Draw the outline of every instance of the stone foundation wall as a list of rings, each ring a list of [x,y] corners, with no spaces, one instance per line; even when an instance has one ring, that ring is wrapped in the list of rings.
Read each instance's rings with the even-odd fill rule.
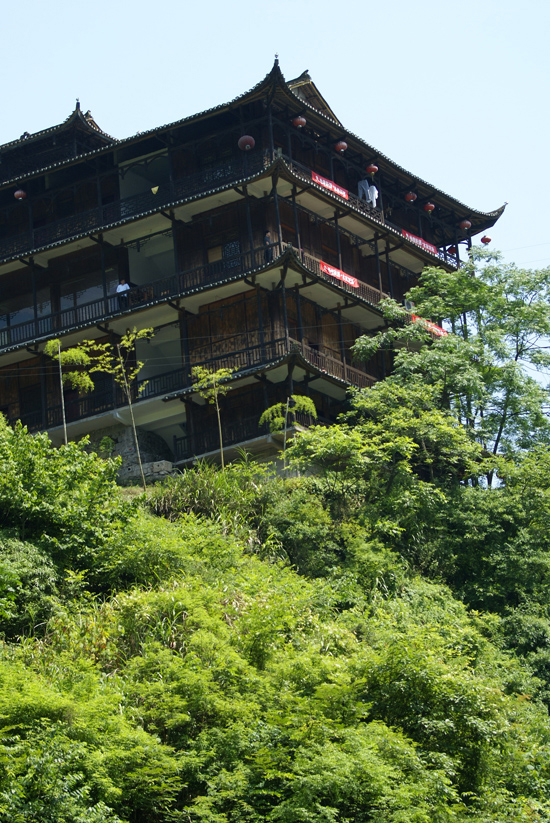
[[[141,479],[132,429],[121,424],[91,433],[90,438],[91,448],[105,457],[106,451],[99,446],[105,438],[110,438],[113,443],[111,456],[121,456],[122,462],[118,475],[120,484],[127,484],[140,483]],[[158,434],[138,429],[138,438],[145,477],[152,479],[159,479],[172,472],[172,454],[165,442]]]

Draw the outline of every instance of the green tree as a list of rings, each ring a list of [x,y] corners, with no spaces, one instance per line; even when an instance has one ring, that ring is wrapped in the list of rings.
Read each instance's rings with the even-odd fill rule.
[[[192,368],[192,375],[194,382],[194,386],[201,397],[211,404],[215,405],[218,425],[220,448],[220,454],[222,470],[224,469],[224,458],[223,441],[220,406],[220,398],[226,395],[230,387],[227,382],[235,370],[231,368],[221,368],[215,371],[202,366],[196,366]]]
[[[317,412],[313,401],[308,397],[301,395],[292,395],[284,402],[273,405],[264,411],[260,418],[259,422],[260,426],[268,424],[271,432],[284,431],[283,454],[283,470],[286,471],[286,453],[288,418],[289,413],[295,425],[297,413],[307,415],[316,420],[317,418]]]
[[[133,410],[133,397],[134,387],[144,363],[135,359],[135,348],[138,340],[150,340],[154,333],[152,328],[137,330],[129,330],[115,343],[101,343],[91,340],[82,341],[78,346],[62,351],[58,340],[50,340],[45,347],[46,354],[59,361],[62,384],[67,384],[83,393],[93,391],[94,385],[91,375],[97,371],[112,375],[115,381],[121,388],[128,404],[137,457],[144,491],[147,487],[142,465],[141,454]],[[147,384],[143,381],[138,390],[138,394],[144,390]],[[62,367],[69,367],[69,370],[62,371]]]
[[[415,303],[415,315],[445,324],[450,334],[435,339],[421,322],[410,323],[410,314],[392,301],[386,301],[384,308],[387,318],[399,326],[373,336],[360,338],[355,345],[356,356],[366,360],[381,348],[393,349],[394,371],[389,381],[407,386],[431,386],[435,388],[441,407],[451,410],[462,424],[471,430],[486,450],[496,454],[519,448],[527,448],[536,440],[546,442],[550,436],[550,428],[547,416],[548,392],[533,375],[533,370],[544,370],[550,363],[550,353],[546,350],[550,331],[550,268],[538,271],[526,271],[502,263],[498,255],[474,249],[470,261],[457,271],[447,272],[437,268],[425,268],[417,285],[406,294]]]

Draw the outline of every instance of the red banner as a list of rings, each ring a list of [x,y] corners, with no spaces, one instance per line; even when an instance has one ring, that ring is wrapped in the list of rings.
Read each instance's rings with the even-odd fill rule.
[[[413,314],[411,316],[413,322],[416,322],[422,325],[428,331],[435,335],[442,337],[443,336],[447,336],[448,332],[441,327],[432,322]]]
[[[322,177],[316,173],[312,171],[312,180],[318,184],[331,191],[344,199],[349,199],[347,190],[339,186],[333,181]]]
[[[348,285],[354,288],[359,288],[359,283],[357,279],[330,265],[320,261],[320,268],[322,272],[331,276],[344,282]]]
[[[402,230],[403,236],[408,240],[421,248],[426,251],[430,252],[435,255],[438,255],[438,251],[437,247],[430,243],[415,235],[404,230]]]

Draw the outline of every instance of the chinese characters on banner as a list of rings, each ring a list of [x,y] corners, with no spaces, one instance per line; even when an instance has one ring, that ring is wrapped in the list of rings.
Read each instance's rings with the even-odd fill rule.
[[[344,282],[348,285],[354,288],[359,288],[359,283],[357,279],[349,275],[338,269],[327,264],[320,260],[320,267],[321,271],[330,276],[340,280]]]
[[[447,336],[448,332],[441,327],[432,322],[413,314],[411,316],[412,321],[416,323],[420,323],[428,331],[435,335],[442,337],[443,336]]]
[[[349,199],[347,190],[339,186],[333,181],[322,177],[316,173],[312,171],[312,180],[318,184],[338,195],[344,199]]]
[[[411,242],[415,244],[424,250],[436,255],[438,255],[438,251],[437,247],[430,243],[415,235],[404,230],[401,230],[404,237]]]

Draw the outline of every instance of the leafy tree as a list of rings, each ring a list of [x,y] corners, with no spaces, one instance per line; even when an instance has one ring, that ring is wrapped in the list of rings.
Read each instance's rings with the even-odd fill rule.
[[[220,398],[226,395],[230,387],[226,384],[229,379],[235,370],[231,368],[221,368],[215,371],[202,366],[196,366],[192,368],[192,376],[194,381],[194,385],[201,397],[211,404],[215,405],[217,417],[219,434],[221,466],[223,472],[224,466],[224,455],[222,429],[220,407]]]
[[[124,526],[132,515],[132,506],[122,503],[116,483],[118,461],[98,459],[96,455],[88,453],[86,440],[55,448],[45,433],[31,436],[18,421],[12,429],[0,415],[0,526],[5,529],[13,529],[18,540],[31,540],[46,550],[57,561],[65,565],[76,562],[82,563],[87,555],[103,545],[111,533]]]
[[[155,331],[151,328],[139,330],[135,328],[126,332],[116,344],[110,342],[104,343],[85,339],[78,346],[62,351],[58,340],[48,341],[44,352],[60,362],[60,375],[62,366],[68,366],[72,369],[62,372],[62,382],[86,394],[95,388],[91,375],[97,371],[112,375],[115,382],[122,388],[129,408],[136,451],[144,492],[147,488],[141,458],[141,454],[133,410],[133,388],[144,362],[134,360],[135,348],[137,340],[150,340]],[[137,391],[142,392],[148,383],[143,382]]]
[[[462,424],[469,428],[485,449],[495,454],[517,448],[528,448],[534,440],[547,442],[550,432],[546,411],[549,393],[532,375],[531,369],[542,370],[550,364],[547,342],[550,332],[550,268],[539,271],[518,270],[515,266],[502,264],[499,257],[482,250],[473,250],[470,262],[457,271],[447,272],[437,268],[425,268],[418,285],[406,295],[414,301],[416,315],[445,323],[450,333],[434,340],[422,323],[410,323],[410,315],[392,301],[386,301],[385,312],[389,320],[401,322],[401,326],[358,341],[354,349],[358,357],[368,359],[377,349],[390,347],[393,351],[394,373],[388,380],[407,386],[433,386],[442,408],[450,409]]]
[[[288,418],[289,413],[295,424],[297,414],[305,414],[317,420],[317,412],[313,401],[308,397],[301,395],[293,395],[284,403],[278,403],[265,410],[261,416],[259,422],[260,426],[268,424],[271,432],[284,431],[283,458],[283,465],[285,471],[286,469],[286,455],[287,433]]]

